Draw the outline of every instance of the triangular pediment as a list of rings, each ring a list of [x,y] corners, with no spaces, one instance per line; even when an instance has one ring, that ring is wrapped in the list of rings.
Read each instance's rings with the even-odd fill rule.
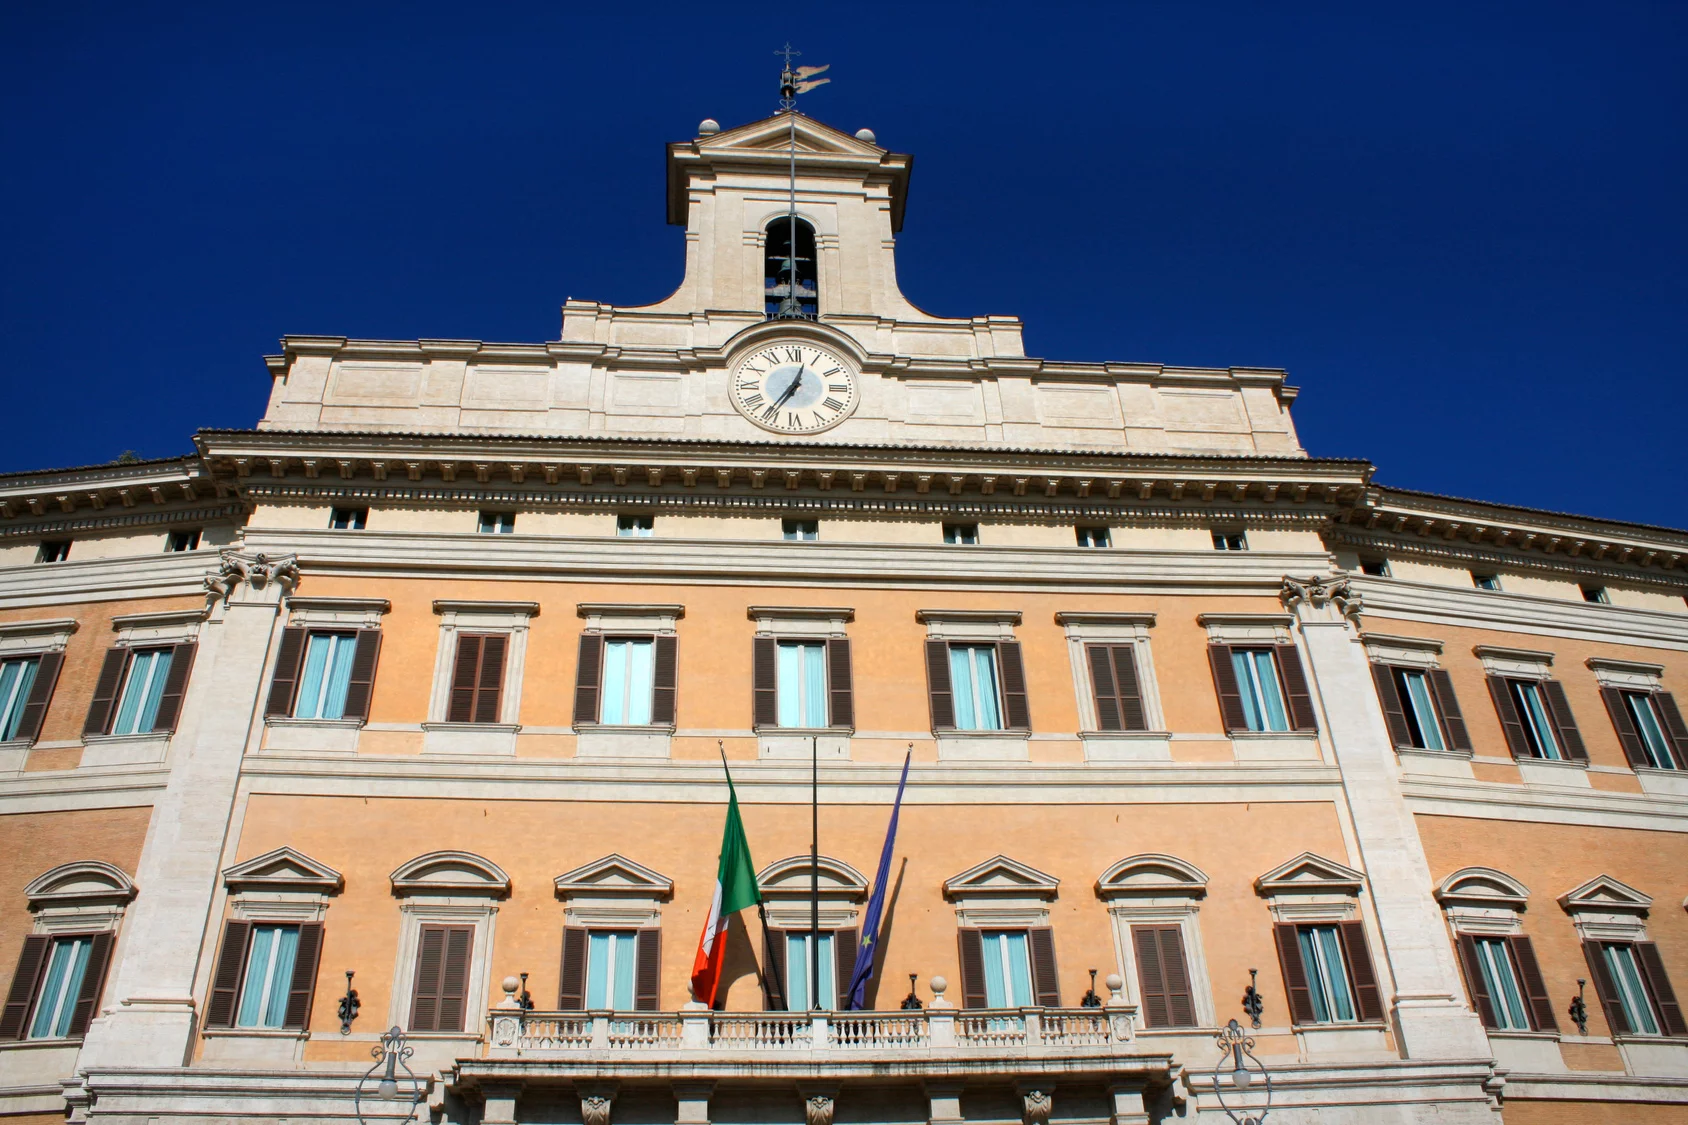
[[[1603,873],[1561,896],[1558,901],[1567,912],[1585,911],[1621,913],[1644,913],[1649,910],[1653,901],[1651,897]]]
[[[775,861],[757,874],[758,885],[765,897],[785,898],[809,895],[811,885],[811,865],[818,869],[816,882],[821,896],[834,899],[859,900],[866,897],[868,889],[866,878],[851,865],[835,858],[822,856],[813,861],[807,854]]]
[[[334,894],[342,887],[343,879],[339,872],[286,845],[227,868],[223,872],[225,885],[232,890],[260,887],[275,888],[306,888]]]
[[[665,899],[672,896],[673,884],[671,879],[645,866],[618,854],[613,853],[558,876],[554,882],[557,895],[564,898],[585,895],[607,895]]]
[[[1059,880],[1024,863],[1000,854],[946,880],[943,890],[947,898],[955,898],[990,895],[1055,898],[1058,892]]]
[[[1364,877],[1362,872],[1310,852],[1305,852],[1261,875],[1256,881],[1257,892],[1267,897],[1285,894],[1325,894],[1332,893],[1357,894],[1363,885]]]
[[[1444,879],[1435,892],[1436,900],[1443,905],[1502,906],[1522,911],[1530,894],[1529,889],[1517,880],[1496,870],[1483,867],[1469,867],[1456,872]]]
[[[1107,899],[1134,895],[1149,896],[1177,895],[1195,897],[1205,894],[1208,879],[1204,872],[1186,861],[1166,854],[1150,853],[1128,857],[1113,864],[1099,878],[1096,885],[1097,896]]]
[[[700,152],[710,156],[724,155],[733,151],[789,151],[792,133],[790,118],[783,113],[702,138],[696,142]],[[816,153],[870,157],[876,161],[886,150],[799,113],[796,118],[796,146],[799,153]]]

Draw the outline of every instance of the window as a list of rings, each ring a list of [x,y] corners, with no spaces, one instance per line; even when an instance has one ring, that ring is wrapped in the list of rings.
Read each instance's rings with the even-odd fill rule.
[[[1221,551],[1242,551],[1247,550],[1246,538],[1243,531],[1229,531],[1213,530],[1212,535],[1213,549]]]
[[[814,541],[818,539],[818,520],[786,519],[782,521],[783,538],[788,541]]]
[[[999,693],[995,645],[977,645],[951,644],[948,653],[948,667],[954,703],[954,730],[997,730],[1004,729]]]
[[[785,933],[787,1005],[790,1011],[803,1011],[815,1008],[832,1009],[837,997],[834,933],[822,930],[817,936],[805,931],[793,931]],[[810,949],[811,938],[818,936],[818,987],[812,987]]]
[[[1612,719],[1632,765],[1664,769],[1685,769],[1681,716],[1673,699],[1667,692],[1628,690],[1609,686],[1602,689]],[[4,698],[4,672],[0,670],[0,703]],[[0,725],[0,737],[6,730]]]
[[[563,932],[562,968],[559,982],[558,1009],[570,1011],[588,1010],[651,1011],[658,1007],[660,978],[660,930],[654,925],[635,927],[628,925],[618,928],[590,928],[566,926]],[[655,875],[647,869],[638,869],[644,875]],[[575,884],[586,892],[586,883]]]
[[[307,638],[301,678],[293,711],[294,717],[309,719],[343,719],[357,643],[357,634],[352,632],[311,633]]]
[[[19,737],[25,709],[30,699],[41,657],[32,656],[4,660],[0,665],[0,743]]]
[[[573,725],[582,729],[577,754],[622,755],[632,746],[668,746],[665,734],[648,728],[673,728],[676,716],[678,669],[678,637],[671,631],[684,609],[679,606],[627,606],[591,603],[580,606],[588,626],[580,635],[576,672]],[[601,728],[641,728],[619,732]]]
[[[1102,731],[1146,731],[1148,727],[1146,711],[1136,667],[1135,645],[1088,644],[1085,648],[1096,710],[1097,730]]]
[[[1501,583],[1498,575],[1491,573],[1482,573],[1473,571],[1471,575],[1474,585],[1477,589],[1489,591],[1501,591]]]
[[[592,931],[589,935],[587,963],[587,986],[585,1007],[589,1010],[633,1010],[635,1004],[636,932],[632,930],[619,931]]]
[[[946,544],[955,545],[977,545],[979,541],[978,525],[974,523],[959,524],[945,523],[943,527],[944,540]]]
[[[364,508],[334,508],[331,512],[329,528],[339,530],[361,530],[366,528],[368,509]]]
[[[409,1025],[411,1031],[463,1032],[469,988],[470,965],[474,944],[475,926],[425,924],[420,927],[417,943],[417,960],[412,995]]]
[[[66,561],[70,550],[71,542],[67,540],[43,541],[40,546],[37,559],[38,563],[54,563]]]
[[[202,533],[200,529],[171,531],[167,537],[166,553],[184,552],[197,550],[200,545]]]
[[[76,935],[54,938],[32,1020],[29,1025],[28,1037],[32,1039],[65,1038],[71,1034],[71,1024],[89,965],[94,935]]]
[[[323,928],[320,922],[291,923],[234,918],[225,922],[223,941],[213,973],[211,993],[204,1013],[207,1028],[275,1029],[287,1028],[301,1030],[307,1027],[315,986]]]
[[[1175,925],[1135,925],[1130,928],[1145,1025],[1150,1028],[1191,1027],[1197,1024],[1191,986],[1183,944],[1182,926]]]
[[[1389,565],[1386,559],[1380,558],[1362,559],[1360,565],[1362,573],[1369,576],[1386,577],[1390,575]]]
[[[1284,732],[1290,729],[1272,650],[1268,648],[1232,648],[1230,653],[1232,668],[1240,690],[1242,707],[1247,730],[1257,732]]]
[[[617,535],[621,537],[652,537],[654,533],[654,516],[650,515],[622,514],[617,517]]]
[[[1293,1023],[1300,1025],[1383,1021],[1384,1015],[1382,995],[1363,926],[1359,920],[1276,921],[1274,935]],[[1281,919],[1284,911],[1303,913],[1315,908],[1299,878],[1318,877],[1343,888],[1345,894],[1357,894],[1362,881],[1359,873],[1308,852],[1258,879],[1257,884],[1273,902],[1273,914]]]
[[[1022,930],[981,932],[986,1008],[1011,1008],[1033,1006],[1037,1003],[1032,987],[1027,932]]]
[[[280,1028],[286,1025],[286,1010],[298,952],[299,926],[257,924],[252,927],[246,969],[242,982],[235,1026],[245,1028]]]
[[[1523,737],[1528,749],[1528,756],[1548,760],[1563,760],[1564,756],[1561,751],[1540,684],[1531,680],[1507,679],[1506,686],[1512,703],[1520,719]]]
[[[514,532],[515,513],[511,512],[489,511],[481,511],[479,515],[478,532],[485,534],[508,534]]]
[[[1372,668],[1384,714],[1396,747],[1435,750],[1451,749],[1467,752],[1471,749],[1450,679],[1444,670],[1373,663]]]
[[[651,724],[654,692],[655,642],[654,638],[605,638],[602,698],[599,722],[604,725],[644,726]]]
[[[1607,985],[1604,998],[1613,1015],[1620,1015],[1626,1026],[1618,1033],[1658,1034],[1660,1029],[1655,1014],[1654,1004],[1636,956],[1636,944],[1628,942],[1599,942],[1599,951],[1604,974],[1597,976],[1597,982]]]
[[[1600,604],[1610,604],[1610,599],[1607,591],[1604,587],[1584,585],[1580,587],[1582,596],[1586,602]]]
[[[779,727],[816,729],[828,726],[828,692],[825,643],[820,641],[782,641],[777,644],[776,672],[778,708],[777,713]]]
[[[510,637],[502,633],[479,634],[459,633],[446,720],[452,723],[496,723],[500,721],[505,659]]]
[[[1492,1027],[1503,1030],[1532,1030],[1506,939],[1499,937],[1477,937],[1472,940],[1479,974],[1490,1003],[1494,1021]]]
[[[818,293],[814,229],[808,222],[786,215],[771,220],[766,227],[765,278],[764,285],[765,314],[768,319],[795,318],[815,319],[818,309]],[[795,254],[792,246],[795,225]]]
[[[1077,545],[1081,547],[1106,548],[1111,546],[1110,530],[1106,527],[1085,527],[1081,526],[1076,528]]]
[[[108,733],[116,735],[146,733],[155,730],[174,653],[172,648],[132,649],[116,708],[115,718]]]
[[[1297,927],[1300,952],[1307,975],[1315,1023],[1352,1022],[1357,1018],[1342,950],[1341,938],[1337,925],[1325,925],[1305,925]]]

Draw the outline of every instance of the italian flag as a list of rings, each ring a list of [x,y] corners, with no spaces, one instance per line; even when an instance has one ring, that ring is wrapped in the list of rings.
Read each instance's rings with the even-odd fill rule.
[[[762,901],[734,790],[729,773],[727,777],[729,789],[729,802],[713,899],[694,962],[691,984],[694,1000],[714,1008],[725,954],[726,934],[729,918],[742,909]]]

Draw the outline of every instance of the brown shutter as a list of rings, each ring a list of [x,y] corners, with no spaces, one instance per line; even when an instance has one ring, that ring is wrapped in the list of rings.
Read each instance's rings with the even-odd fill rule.
[[[1129,731],[1147,731],[1146,713],[1136,666],[1136,645],[1119,645],[1112,647],[1111,654],[1123,728]]]
[[[840,1011],[848,1009],[851,983],[858,953],[858,931],[850,928],[833,931],[835,999],[835,1008]]]
[[[1384,1013],[1380,987],[1367,943],[1364,925],[1361,921],[1347,921],[1338,924],[1357,1001],[1358,1018],[1365,1022],[1383,1021]]]
[[[474,714],[475,693],[480,661],[482,636],[473,634],[458,634],[456,650],[447,713],[447,721],[455,723],[466,723],[472,721]]]
[[[91,934],[91,948],[77,1000],[67,1032],[67,1038],[80,1038],[85,1035],[102,993],[112,953],[114,936],[109,930]]]
[[[1132,926],[1131,930],[1137,965],[1140,996],[1146,1028],[1162,1028],[1171,1026],[1169,1002],[1160,949],[1159,926]]]
[[[827,657],[829,700],[829,726],[836,728],[853,728],[855,724],[853,701],[853,673],[850,640],[846,638],[834,638],[827,641]]]
[[[176,728],[187,684],[197,651],[197,643],[188,642],[175,645],[171,653],[169,665],[152,730],[173,732]]]
[[[109,732],[130,650],[123,647],[113,647],[106,652],[83,729],[83,735],[102,735]]]
[[[1632,1030],[1624,1013],[1622,1002],[1605,962],[1600,942],[1586,939],[1582,944],[1592,980],[1596,988],[1597,995],[1603,1008],[1610,1031],[1614,1034],[1627,1034]]]
[[[1182,929],[1178,926],[1161,927],[1160,944],[1172,1026],[1191,1027],[1196,1025],[1193,997],[1183,945]]]
[[[1548,1031],[1557,1032],[1558,1028],[1550,997],[1529,937],[1518,935],[1506,939],[1519,973],[1533,1029],[1537,1031]]]
[[[677,669],[677,637],[672,635],[660,635],[655,638],[653,670],[652,724],[658,726],[674,726],[676,719]]]
[[[1311,732],[1317,730],[1317,717],[1311,699],[1309,686],[1298,650],[1294,644],[1274,645],[1293,730]]]
[[[572,1011],[585,1009],[586,965],[589,937],[589,932],[585,928],[569,926],[564,928],[559,979],[558,1010]]]
[[[1316,1020],[1307,973],[1301,955],[1297,928],[1294,924],[1274,923],[1274,935],[1293,1023],[1298,1024],[1314,1024]]]
[[[1371,669],[1378,696],[1393,745],[1397,747],[1412,747],[1412,742],[1403,704],[1393,677],[1393,670],[1388,664],[1372,663]]]
[[[936,731],[953,730],[955,726],[953,695],[949,666],[949,646],[945,641],[929,639],[926,643],[926,657],[932,727]]]
[[[1003,691],[1005,724],[1006,729],[1030,731],[1031,727],[1021,644],[1016,641],[1002,641],[997,645]]]
[[[265,708],[265,718],[291,716],[294,698],[309,631],[301,627],[287,627],[283,631]]]
[[[473,716],[474,723],[496,723],[500,721],[500,711],[508,638],[506,634],[489,634],[482,637],[480,666],[476,683]]]
[[[319,922],[300,923],[296,954],[285,1013],[284,1027],[304,1030],[308,1028],[320,960],[324,926]]]
[[[32,741],[38,737],[63,661],[63,653],[49,652],[41,655],[38,660],[35,677],[29,695],[22,711],[14,737],[21,740]]]
[[[1636,957],[1659,1015],[1659,1021],[1664,1034],[1671,1036],[1688,1036],[1688,1025],[1684,1021],[1684,1015],[1675,995],[1655,943],[1648,940],[1634,943]]]
[[[1674,745],[1677,768],[1688,769],[1688,724],[1684,724],[1684,718],[1672,694],[1663,690],[1655,690],[1651,696],[1664,722],[1667,733]]]
[[[1445,669],[1435,668],[1429,671],[1429,677],[1434,693],[1444,732],[1449,749],[1462,752],[1471,752],[1473,748],[1465,721],[1449,674]]]
[[[1027,932],[1032,983],[1037,1005],[1041,1007],[1056,1008],[1060,1006],[1060,995],[1052,928],[1047,926],[1029,928]]]
[[[982,933],[978,928],[965,927],[958,929],[959,959],[963,1008],[984,1008],[988,1004],[982,948]]]
[[[1124,730],[1112,667],[1111,652],[1109,646],[1093,644],[1085,646],[1090,669],[1097,719],[1097,730],[1107,732]]]
[[[1240,689],[1233,664],[1230,646],[1221,644],[1209,644],[1209,656],[1225,732],[1243,731],[1248,729],[1246,714],[1243,707]]]
[[[1475,936],[1463,933],[1458,935],[1457,944],[1469,991],[1475,1008],[1485,1028],[1495,1029],[1498,1025],[1492,998],[1488,990],[1487,983],[1481,971],[1480,954]]]
[[[787,949],[785,932],[764,925],[763,932],[764,956],[762,981],[765,1009],[769,1011],[784,1011],[788,1009],[786,986]]]
[[[1550,679],[1543,682],[1544,691],[1555,726],[1562,751],[1569,760],[1586,763],[1589,759],[1561,681]]]
[[[445,941],[450,927],[430,925],[420,927],[416,971],[414,980],[409,1029],[413,1031],[433,1031],[439,1029],[440,983]]]
[[[382,636],[380,628],[357,630],[352,664],[342,714],[344,719],[367,720],[369,716],[374,679],[378,662]]]
[[[473,939],[473,927],[455,926],[449,928],[444,945],[444,953],[440,981],[438,1031],[463,1031]]]
[[[776,638],[759,636],[753,639],[753,672],[752,679],[753,701],[753,724],[756,728],[778,727],[777,643]]]
[[[1633,766],[1650,766],[1651,763],[1624,699],[1624,693],[1616,688],[1603,686],[1600,691],[1611,720],[1629,762]]]
[[[636,931],[635,1009],[641,1011],[657,1011],[660,1003],[660,966],[661,930],[655,927],[646,927]]]
[[[600,698],[604,637],[598,633],[582,632],[579,643],[573,722],[577,726],[598,724],[600,713]]]
[[[47,962],[52,940],[50,936],[42,934],[31,934],[26,936],[0,1018],[0,1041],[27,1038],[27,1019]]]
[[[1516,759],[1526,759],[1532,757],[1519,714],[1511,696],[1508,681],[1503,677],[1491,674],[1486,676],[1486,681],[1511,754]]]
[[[207,1027],[231,1027],[234,1023],[248,948],[251,924],[245,921],[227,920],[225,925],[206,1010],[205,1022]]]

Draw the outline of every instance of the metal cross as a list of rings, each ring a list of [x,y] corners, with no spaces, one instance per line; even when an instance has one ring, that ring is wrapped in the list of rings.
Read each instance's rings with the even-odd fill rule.
[[[789,70],[792,57],[801,55],[801,52],[791,47],[789,41],[783,48],[772,52],[778,55],[783,55],[785,62],[785,68]]]

